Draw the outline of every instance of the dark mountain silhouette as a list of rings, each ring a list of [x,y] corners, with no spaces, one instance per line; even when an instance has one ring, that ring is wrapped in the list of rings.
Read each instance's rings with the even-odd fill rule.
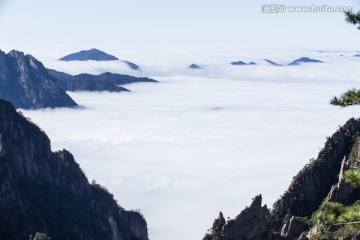
[[[307,57],[304,57],[297,59],[287,65],[292,66],[299,65],[303,63],[323,63],[322,61],[315,59],[311,59]]]
[[[355,54],[354,57],[360,57],[360,54]]]
[[[253,62],[246,63],[242,61],[237,61],[235,62],[231,62],[231,65],[239,66],[246,65],[257,65],[255,64],[257,63]]]
[[[190,69],[195,69],[193,70],[197,69],[201,69],[202,68],[198,65],[196,64],[192,64],[187,67]]]
[[[284,66],[282,65],[267,59],[264,59],[265,61],[274,66]]]
[[[246,65],[248,64],[242,61],[237,61],[235,62],[231,62],[231,65],[236,65],[237,66],[242,65]]]
[[[65,150],[52,152],[50,140],[41,129],[16,111],[14,107],[8,102],[0,99],[0,213],[0,239],[9,240],[20,240],[29,239],[29,235],[38,232],[44,233],[53,240],[88,240],[92,239],[111,240],[148,240],[147,224],[142,215],[134,211],[127,211],[118,205],[112,194],[105,188],[94,182],[90,184],[84,173],[76,162],[70,152]]]
[[[222,236],[224,240],[240,240],[244,239],[253,240],[286,240],[301,239],[305,240],[318,239],[359,239],[360,233],[359,222],[347,219],[350,229],[343,225],[329,225],[329,219],[323,220],[317,216],[325,217],[327,213],[333,216],[341,214],[341,210],[332,209],[331,206],[336,206],[355,207],[359,205],[360,195],[360,184],[351,184],[344,180],[343,176],[347,174],[347,171],[359,171],[360,165],[359,152],[360,154],[360,144],[359,140],[360,132],[360,119],[350,119],[344,126],[339,128],[332,136],[328,138],[323,149],[320,152],[317,158],[310,161],[293,179],[288,189],[274,204],[270,212],[266,205],[262,206],[262,199],[261,195],[255,197],[250,207],[246,208],[234,220],[229,220],[220,227],[222,230]],[[216,239],[206,234],[203,240],[214,240]],[[344,238],[334,238],[338,233],[343,234]],[[324,211],[322,215],[313,215],[319,211]],[[310,221],[309,218],[316,218]]]
[[[124,60],[124,61],[121,62],[126,63],[124,64],[128,65],[129,68],[136,71],[140,71],[141,69],[139,66],[134,63],[133,63],[129,61]]]
[[[59,59],[59,60],[64,61],[86,61],[90,60],[99,61],[105,61],[120,60],[114,56],[108,54],[104,52],[94,48],[93,49],[80,51],[80,52],[73,53]]]
[[[6,54],[0,50],[0,98],[10,101],[16,108],[32,109],[45,108],[49,107],[53,108],[58,107],[72,107],[78,105],[66,93],[63,89],[58,86],[56,81],[48,72],[41,62],[40,62],[30,55],[26,55],[22,52],[14,50]]]
[[[133,83],[146,82],[151,83],[155,83],[158,81],[148,78],[141,78],[125,75],[110,73],[105,73],[98,75],[87,74],[71,75],[61,72],[55,70],[49,69],[49,73],[55,78],[60,86],[64,89],[70,91],[108,91],[113,92],[130,91],[123,87],[119,87],[118,85],[123,85]]]

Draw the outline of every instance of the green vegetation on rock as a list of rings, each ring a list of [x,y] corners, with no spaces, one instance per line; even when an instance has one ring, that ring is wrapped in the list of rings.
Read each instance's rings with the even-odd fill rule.
[[[224,217],[223,216],[222,212],[220,212],[218,218],[214,220],[212,227],[208,231],[203,238],[203,240],[222,240],[224,239],[222,231],[222,229],[226,222]]]
[[[43,233],[37,232],[34,238],[31,234],[30,236],[30,240],[51,240],[51,238],[47,236],[47,235]]]
[[[345,107],[353,105],[359,105],[360,103],[360,91],[354,88],[350,90],[349,90],[341,95],[339,98],[335,96],[332,100],[331,98],[330,104],[338,106]],[[360,29],[360,11],[356,13],[354,12],[345,12],[345,19],[347,23],[354,25],[358,25],[358,29]]]
[[[312,221],[317,223],[317,234],[313,235],[313,239],[342,239],[346,237],[355,236],[353,235],[360,232],[360,201],[358,201],[352,205],[348,206],[344,206],[340,203],[330,202],[325,203],[322,209],[321,209],[314,214]]]
[[[360,186],[360,169],[352,169],[345,171],[344,174],[345,181],[353,185],[354,186]]]

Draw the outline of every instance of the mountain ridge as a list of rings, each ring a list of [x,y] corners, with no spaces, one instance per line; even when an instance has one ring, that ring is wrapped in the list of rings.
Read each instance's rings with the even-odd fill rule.
[[[90,74],[84,73],[76,75],[72,75],[54,70],[52,69],[48,69],[50,75],[51,75],[56,79],[58,84],[64,89],[68,91],[105,91],[116,92],[129,91],[128,89],[118,86],[134,83],[157,83],[158,81],[149,78],[143,77],[136,77],[127,75],[112,73],[108,72],[97,75]]]
[[[299,171],[284,194],[274,203],[270,211],[266,205],[261,208],[261,195],[255,197],[250,207],[242,211],[235,219],[226,221],[219,232],[214,232],[214,224],[210,232],[205,235],[204,240],[215,240],[213,236],[217,236],[221,235],[223,240],[240,240],[244,239],[253,240],[288,240],[299,239],[304,240],[333,239],[333,235],[340,227],[335,228],[327,225],[318,218],[319,212],[323,211],[324,206],[335,204],[343,204],[344,206],[357,205],[356,201],[360,199],[360,185],[350,185],[340,176],[344,175],[344,171],[351,169],[351,165],[357,165],[358,170],[360,166],[360,119],[352,119],[349,120],[330,137],[328,137],[324,147],[318,155],[317,159],[313,159]],[[353,232],[349,231],[346,239],[354,239],[358,240],[360,237],[360,230]],[[327,233],[325,236],[321,229],[326,229]]]
[[[0,50],[0,98],[10,101],[18,108],[30,109],[64,107],[72,107],[77,106],[76,102],[62,89],[58,87],[55,79],[51,76],[49,74],[43,64],[32,56],[30,55],[26,55],[22,52],[13,50],[6,54]]]
[[[67,55],[59,59],[61,61],[86,61],[90,60],[97,61],[110,61],[119,60],[118,58],[112,55],[106,53],[97,49],[93,48],[89,50],[84,50]]]
[[[29,235],[39,232],[45,233],[54,240],[71,240],[75,239],[84,240],[93,239],[116,240],[148,240],[147,225],[142,215],[133,211],[127,211],[119,205],[110,193],[103,187],[95,183],[89,184],[85,174],[75,160],[71,153],[66,150],[52,152],[50,140],[40,128],[16,111],[10,102],[0,100],[0,193],[2,197],[0,201],[0,239],[15,240],[29,239]]]

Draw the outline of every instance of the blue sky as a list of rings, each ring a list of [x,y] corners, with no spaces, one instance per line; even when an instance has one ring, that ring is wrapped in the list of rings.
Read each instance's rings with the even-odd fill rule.
[[[285,1],[271,0],[221,0],[199,0],[195,1],[185,0],[134,0],[130,1],[112,0],[30,0],[0,0],[0,23],[1,35],[0,44],[16,47],[24,45],[74,45],[95,46],[113,44],[129,45],[186,46],[190,47],[207,46],[266,48],[351,49],[357,49],[359,33],[356,28],[346,24],[342,13],[293,13],[265,14],[260,12],[263,4],[283,3]],[[354,0],[334,1],[310,0],[301,1],[287,0],[286,5],[311,5],[354,6],[359,10],[360,3]]]

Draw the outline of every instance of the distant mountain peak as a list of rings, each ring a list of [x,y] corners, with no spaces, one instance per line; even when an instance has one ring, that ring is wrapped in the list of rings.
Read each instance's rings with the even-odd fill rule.
[[[235,62],[231,62],[231,65],[246,65],[248,64],[242,61],[237,61]]]
[[[247,63],[242,61],[237,61],[235,62],[231,62],[231,65],[239,66],[246,65],[256,65],[256,63],[255,62],[251,62]]]
[[[187,67],[190,69],[200,69],[202,68],[198,65],[196,64],[192,64]]]
[[[298,59],[297,59],[289,64],[287,65],[291,66],[300,65],[302,63],[324,63],[321,61],[316,59],[312,59],[308,57],[302,57]]]
[[[70,54],[59,59],[61,61],[86,61],[90,60],[97,61],[108,61],[119,60],[118,58],[114,56],[104,52],[95,48],[93,48],[89,50],[84,50],[74,53]]]
[[[129,61],[123,60],[122,62],[126,64],[129,68],[136,71],[140,71],[141,69],[138,65]]]

